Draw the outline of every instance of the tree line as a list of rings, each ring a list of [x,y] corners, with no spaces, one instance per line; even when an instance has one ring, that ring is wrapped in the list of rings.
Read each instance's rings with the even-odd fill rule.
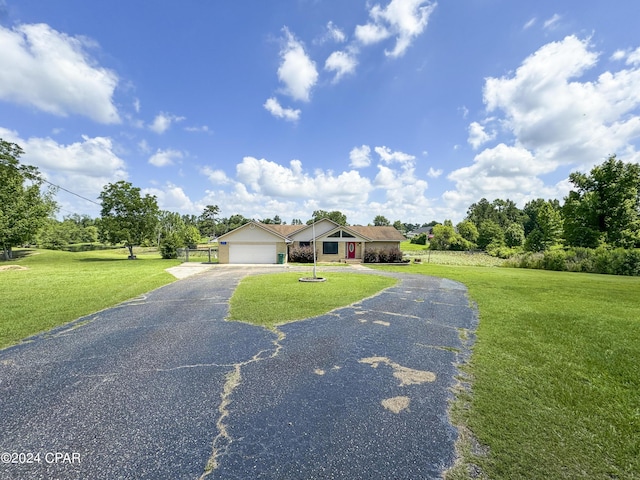
[[[506,257],[523,252],[541,252],[564,247],[578,247],[595,249],[600,247],[629,249],[640,248],[640,165],[622,162],[612,155],[602,164],[594,167],[589,174],[575,172],[570,175],[569,180],[573,187],[562,203],[557,200],[538,199],[530,201],[520,210],[512,200],[497,199],[491,202],[484,198],[468,207],[466,218],[455,226],[450,221],[434,226],[430,247],[437,250],[465,250],[480,249],[501,257]]]
[[[529,201],[521,210],[512,200],[497,199],[489,202],[485,197],[468,207],[465,219],[454,226],[450,220],[419,225],[397,221],[392,223],[382,215],[376,215],[373,225],[391,225],[403,233],[425,226],[433,226],[430,248],[441,250],[483,250],[497,256],[508,257],[521,252],[542,252],[565,247],[640,249],[640,165],[622,162],[612,155],[604,163],[593,168],[588,174],[574,171],[568,178],[573,187],[563,201],[540,199]],[[20,164],[21,146],[0,139],[0,245],[4,259],[10,258],[12,247],[34,242],[46,248],[56,248],[75,243],[96,243],[124,244],[133,258],[133,245],[164,245],[167,254],[177,248],[207,241],[247,223],[251,220],[239,214],[222,217],[218,205],[207,205],[200,215],[186,215],[159,209],[155,196],[142,194],[140,189],[125,180],[106,185],[100,195],[101,214],[97,219],[75,214],[58,221],[52,218],[58,207],[53,198],[56,189],[45,181],[36,167]],[[326,217],[341,225],[348,225],[346,215],[339,211],[315,210],[306,225]],[[270,224],[286,224],[279,215],[258,220]],[[411,241],[426,243],[426,234]],[[303,225],[303,220],[294,218],[291,225]]]

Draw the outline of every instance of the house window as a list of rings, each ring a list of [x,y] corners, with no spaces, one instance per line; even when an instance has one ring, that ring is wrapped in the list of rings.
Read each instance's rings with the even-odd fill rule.
[[[354,235],[351,234],[345,231],[342,231],[342,237],[345,238],[355,238]]]
[[[300,243],[299,241],[299,246],[302,247],[309,247],[311,246],[311,242],[307,241],[301,241]]]
[[[340,231],[337,231],[330,235],[327,236],[330,238],[339,238],[340,236]]]
[[[338,254],[338,242],[323,242],[323,254]]]

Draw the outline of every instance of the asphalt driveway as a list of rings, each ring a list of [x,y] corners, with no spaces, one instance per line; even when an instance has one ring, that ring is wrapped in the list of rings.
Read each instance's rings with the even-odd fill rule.
[[[84,318],[0,352],[0,478],[299,479],[435,479],[453,463],[456,432],[446,415],[457,364],[466,359],[478,319],[462,285],[448,280],[415,275],[393,274],[402,281],[376,296],[313,319],[287,324],[272,332],[246,323],[225,321],[229,299],[242,276],[274,270],[268,268],[215,268],[166,286],[115,307]],[[379,274],[354,270],[354,283],[360,274]]]

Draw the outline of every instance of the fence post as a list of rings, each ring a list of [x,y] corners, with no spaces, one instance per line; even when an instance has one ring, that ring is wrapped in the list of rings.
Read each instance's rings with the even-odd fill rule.
[[[211,247],[209,247],[208,250],[208,263],[212,263],[211,258]]]
[[[186,255],[186,262],[189,262],[189,250],[188,245],[185,249]]]

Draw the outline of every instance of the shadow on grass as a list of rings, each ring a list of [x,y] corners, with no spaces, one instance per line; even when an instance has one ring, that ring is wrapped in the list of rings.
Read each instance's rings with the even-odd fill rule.
[[[22,249],[18,250],[12,250],[11,254],[12,258],[8,259],[8,262],[28,257],[37,253],[36,250],[30,249]],[[0,252],[0,263],[4,261],[5,261],[1,253],[3,252]]]
[[[135,263],[135,260],[131,260],[127,258],[105,258],[94,257],[90,258],[84,258],[78,259],[75,261],[82,262],[128,262],[130,261]]]

